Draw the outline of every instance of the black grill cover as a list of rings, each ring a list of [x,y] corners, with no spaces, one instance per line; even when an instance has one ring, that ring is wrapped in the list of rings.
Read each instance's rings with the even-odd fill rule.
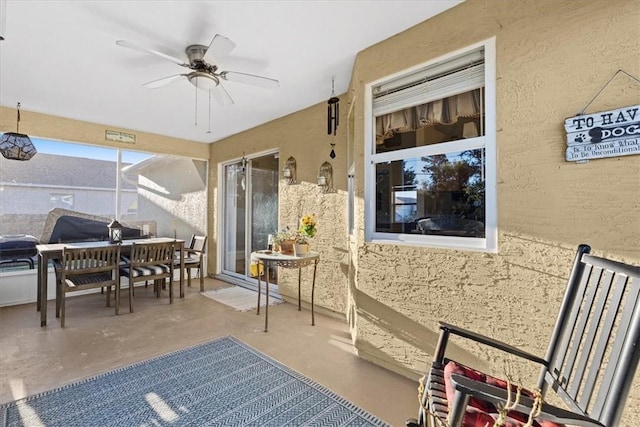
[[[36,245],[38,244],[38,240],[34,236],[28,235],[4,235],[0,237],[0,261],[10,260],[9,261],[25,258],[29,258],[37,255]]]
[[[108,223],[94,220],[71,216],[61,216],[56,222],[48,243],[60,243],[86,241],[105,241],[109,239],[108,227]],[[123,227],[123,239],[140,237],[140,230],[135,228]]]

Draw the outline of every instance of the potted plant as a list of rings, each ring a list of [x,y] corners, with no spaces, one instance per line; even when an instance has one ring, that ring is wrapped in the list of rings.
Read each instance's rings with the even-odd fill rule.
[[[300,225],[296,233],[296,237],[294,247],[294,254],[297,256],[306,255],[309,251],[309,239],[314,237],[316,233],[316,227],[317,223],[316,219],[315,214],[303,216],[300,221]]]
[[[294,246],[297,234],[296,231],[292,230],[288,227],[286,227],[275,234],[273,238],[273,248],[274,250],[283,254],[294,254]]]

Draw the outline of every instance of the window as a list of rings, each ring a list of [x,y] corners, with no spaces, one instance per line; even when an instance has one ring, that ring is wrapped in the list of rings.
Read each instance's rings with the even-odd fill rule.
[[[348,204],[348,234],[353,237],[355,229],[355,166],[356,165],[352,164],[348,172],[347,182]]]
[[[39,239],[43,234],[44,227],[49,211],[54,208],[63,208],[107,219],[116,218],[123,223],[140,228],[141,235],[175,236],[186,239],[193,234],[202,234],[206,233],[207,181],[207,161],[187,158],[121,150],[84,144],[55,141],[31,136],[38,152],[31,160],[24,162],[8,160],[0,155],[0,236],[23,234],[33,236]],[[0,268],[0,273],[8,268],[4,263]]]
[[[368,140],[365,195],[367,208],[365,214],[367,240],[401,242],[422,245],[494,251],[497,240],[496,222],[495,105],[495,66],[494,41],[491,40],[367,86],[367,104],[370,112],[367,116]]]
[[[74,194],[63,194],[52,193],[50,196],[50,209],[57,208],[62,208],[66,209],[73,210],[75,206],[74,201]]]

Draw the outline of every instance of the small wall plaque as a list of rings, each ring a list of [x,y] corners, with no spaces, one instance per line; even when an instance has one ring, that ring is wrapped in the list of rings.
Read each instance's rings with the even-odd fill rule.
[[[565,119],[565,129],[567,133],[566,161],[584,161],[592,159],[640,154],[640,105],[635,105],[614,110],[605,111],[587,115],[579,115]]]
[[[105,139],[109,141],[113,141],[118,142],[134,144],[136,137],[134,134],[125,133],[116,131],[109,130],[105,130]]]

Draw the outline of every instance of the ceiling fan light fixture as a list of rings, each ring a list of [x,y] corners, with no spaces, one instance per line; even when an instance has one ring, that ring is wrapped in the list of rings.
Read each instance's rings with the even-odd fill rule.
[[[188,79],[196,88],[204,90],[209,91],[215,88],[219,85],[219,79],[213,75],[203,72],[193,72],[188,75]]]

